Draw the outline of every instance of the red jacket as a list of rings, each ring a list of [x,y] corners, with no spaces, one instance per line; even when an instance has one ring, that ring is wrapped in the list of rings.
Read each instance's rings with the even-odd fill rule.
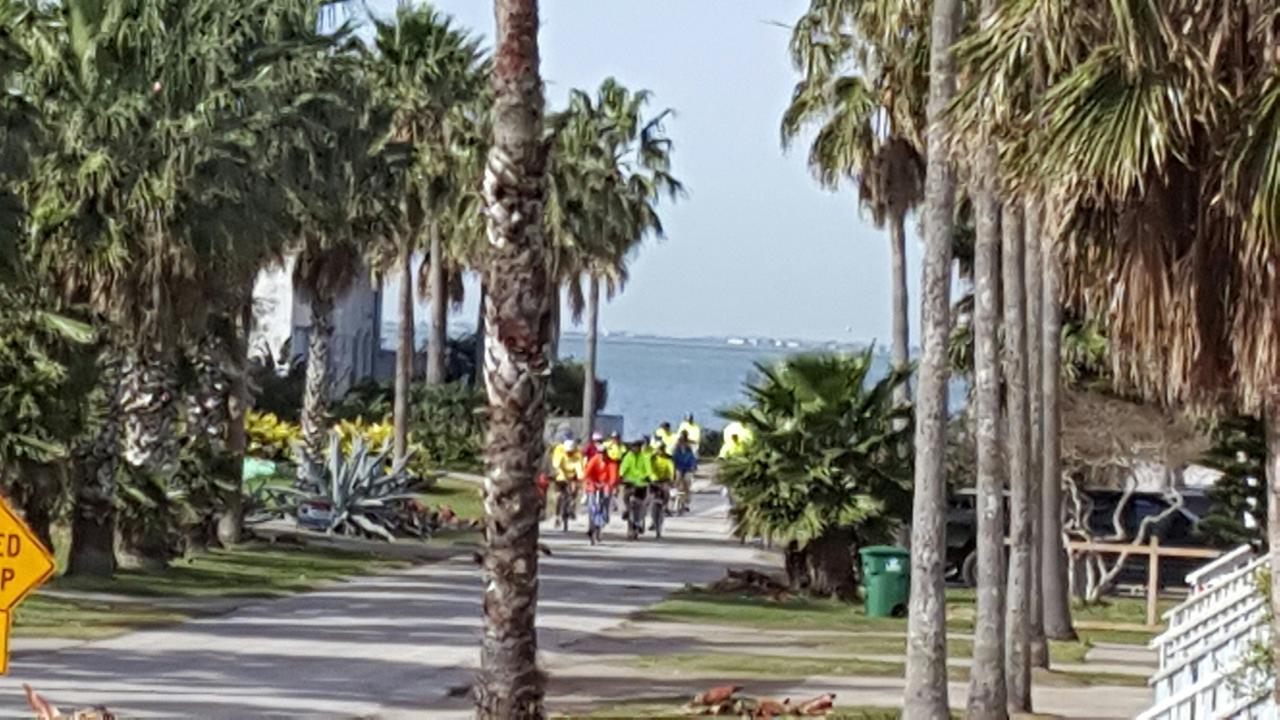
[[[596,453],[587,463],[583,473],[582,479],[585,491],[589,493],[599,490],[611,491],[617,482],[617,471],[615,463],[610,463],[604,453]]]

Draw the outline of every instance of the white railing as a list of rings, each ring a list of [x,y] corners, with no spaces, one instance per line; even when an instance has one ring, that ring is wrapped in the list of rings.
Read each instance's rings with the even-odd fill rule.
[[[1209,587],[1216,584],[1216,580],[1250,564],[1255,560],[1253,548],[1248,545],[1243,545],[1190,573],[1186,577],[1186,582],[1190,587],[1193,595],[1202,592]]]
[[[1245,666],[1257,643],[1268,641],[1271,632],[1266,601],[1259,593],[1255,579],[1258,571],[1266,565],[1267,558],[1258,558],[1244,545],[1187,576],[1192,594],[1187,600],[1164,614],[1169,628],[1150,643],[1158,652],[1159,668],[1150,680],[1156,702],[1137,720],[1274,720],[1276,708],[1269,692],[1255,694],[1253,689],[1270,686],[1268,678],[1252,677],[1263,672]]]
[[[1184,602],[1165,612],[1163,616],[1171,631],[1179,626],[1203,616],[1215,613],[1228,603],[1242,593],[1252,591],[1254,584],[1254,574],[1266,564],[1267,558],[1263,557],[1254,559],[1250,562],[1230,572],[1220,576],[1202,591],[1191,595]]]

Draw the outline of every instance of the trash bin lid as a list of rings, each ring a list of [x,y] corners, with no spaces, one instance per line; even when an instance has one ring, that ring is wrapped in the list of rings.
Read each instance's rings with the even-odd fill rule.
[[[859,551],[860,555],[875,557],[910,557],[910,551],[901,547],[885,545],[863,547]]]

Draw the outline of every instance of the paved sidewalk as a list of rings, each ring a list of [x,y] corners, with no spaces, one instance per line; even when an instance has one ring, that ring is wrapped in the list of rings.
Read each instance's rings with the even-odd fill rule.
[[[0,679],[0,718],[30,718],[20,687],[26,681],[64,708],[101,703],[127,718],[424,718],[470,718],[469,688],[479,656],[481,587],[480,574],[469,559],[460,558],[377,576],[358,578],[280,600],[257,601],[222,615],[106,640],[83,643],[29,641],[14,656],[9,675]],[[627,621],[628,616],[687,584],[702,584],[722,577],[727,566],[765,565],[776,571],[777,556],[727,538],[726,508],[718,492],[696,494],[693,515],[670,520],[663,541],[626,542],[616,517],[601,546],[589,547],[580,531],[565,535],[544,524],[543,537],[554,556],[541,559],[539,617],[541,661],[550,674],[548,707],[555,712],[575,711],[622,699],[688,697],[708,686],[738,680],[757,693],[801,696],[838,692],[840,704],[890,706],[901,703],[902,681],[896,678],[814,678],[787,681],[686,674],[658,677],[632,667],[625,660],[638,655],[769,646],[806,646],[844,632],[727,627]],[[1043,711],[1075,718],[1122,718],[1145,706],[1151,694],[1144,688],[1035,688],[1036,704]],[[1125,662],[1139,659],[1121,647],[1098,659]],[[964,683],[951,683],[952,705],[964,703]],[[901,634],[866,632],[867,637]]]
[[[63,707],[101,703],[125,717],[278,718],[426,717],[468,717],[469,698],[449,696],[470,683],[479,654],[481,585],[478,571],[468,559],[459,559],[374,577],[366,577],[284,599],[256,603],[220,617],[195,620],[167,629],[150,630],[46,652],[36,649],[18,654],[0,683],[0,717],[30,717],[20,686],[26,681]],[[764,559],[755,549],[727,540],[719,495],[698,496],[695,515],[670,520],[664,541],[626,542],[616,518],[600,547],[590,547],[580,533],[563,534],[545,527],[543,536],[554,556],[540,561],[539,645],[549,654],[622,621],[627,614],[651,604],[687,583],[704,583],[722,576],[727,565],[741,565]]]

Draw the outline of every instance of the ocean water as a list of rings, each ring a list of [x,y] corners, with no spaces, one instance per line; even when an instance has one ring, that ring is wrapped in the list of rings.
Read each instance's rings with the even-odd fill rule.
[[[747,379],[756,377],[755,363],[772,364],[792,353],[820,350],[820,347],[778,348],[770,346],[732,345],[722,340],[686,340],[620,336],[601,337],[598,347],[598,374],[608,381],[608,398],[604,413],[623,415],[627,435],[649,433],[664,419],[676,425],[686,413],[693,413],[703,428],[720,429],[727,423],[716,414],[721,409],[744,400],[742,388]],[[585,354],[585,337],[567,333],[561,341],[561,354],[580,360]],[[953,412],[963,405],[964,385],[954,384],[951,390],[951,407]],[[875,377],[883,377],[890,365],[888,354],[877,354]]]

